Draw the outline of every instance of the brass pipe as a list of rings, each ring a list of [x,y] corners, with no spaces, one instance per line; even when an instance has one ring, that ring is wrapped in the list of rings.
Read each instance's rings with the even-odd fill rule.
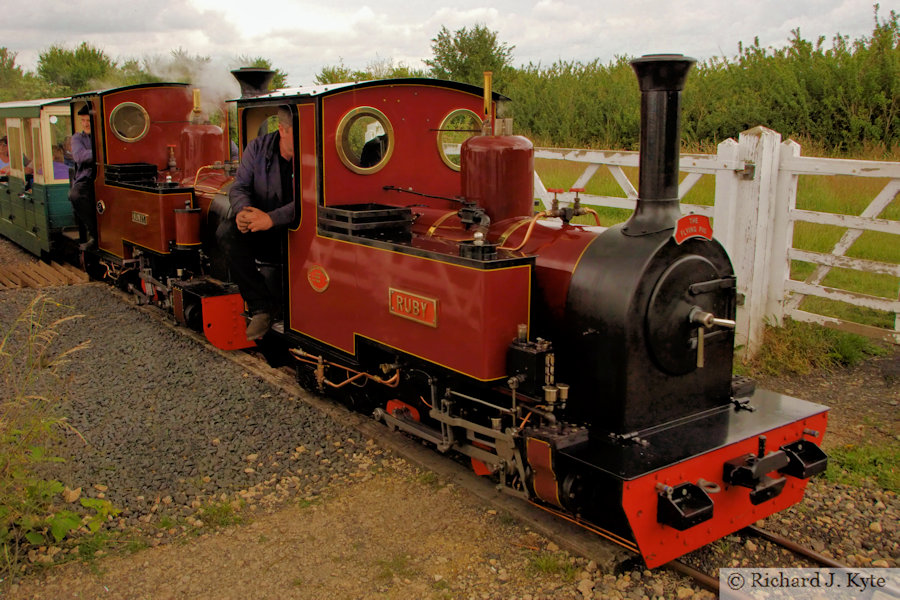
[[[583,214],[591,214],[594,216],[595,222],[597,226],[601,226],[601,223],[599,215],[593,208],[584,207],[579,210],[583,211]]]
[[[428,230],[427,237],[431,237],[444,221],[453,216],[458,214],[458,211],[451,211],[436,219],[435,221]]]

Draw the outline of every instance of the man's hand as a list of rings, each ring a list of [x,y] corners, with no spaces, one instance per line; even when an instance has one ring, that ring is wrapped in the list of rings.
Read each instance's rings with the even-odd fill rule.
[[[265,212],[253,207],[245,207],[240,211],[236,217],[236,225],[241,233],[264,231],[270,229],[273,225],[271,217]]]

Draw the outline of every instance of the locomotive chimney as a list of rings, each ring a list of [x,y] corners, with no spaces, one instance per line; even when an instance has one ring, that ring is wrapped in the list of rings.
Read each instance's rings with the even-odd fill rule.
[[[239,83],[241,88],[242,98],[249,98],[268,93],[268,87],[274,77],[275,72],[269,69],[261,68],[245,67],[231,71],[232,74]]]
[[[662,54],[644,56],[630,62],[638,78],[641,94],[641,126],[639,172],[639,196],[635,211],[622,230],[627,235],[636,236],[654,233],[674,227],[677,219],[681,216],[678,195],[679,171],[681,95],[688,71],[696,61],[683,55]]]

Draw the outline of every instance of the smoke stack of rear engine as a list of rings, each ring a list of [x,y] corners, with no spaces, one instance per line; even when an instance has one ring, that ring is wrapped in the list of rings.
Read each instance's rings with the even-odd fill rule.
[[[249,98],[262,95],[268,92],[269,85],[274,77],[275,72],[271,70],[262,68],[252,68],[247,67],[231,71],[232,74],[239,83],[241,88],[242,98]]]

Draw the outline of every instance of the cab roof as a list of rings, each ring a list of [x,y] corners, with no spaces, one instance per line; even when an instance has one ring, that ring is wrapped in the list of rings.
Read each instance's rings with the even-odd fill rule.
[[[469,84],[454,81],[425,78],[396,78],[392,79],[371,80],[285,88],[276,90],[257,96],[249,96],[231,99],[230,102],[257,102],[269,100],[282,100],[290,98],[309,98],[319,96],[326,96],[335,93],[380,86],[405,86],[414,85],[449,88],[481,96],[483,92],[483,88]],[[509,98],[493,91],[492,96],[493,101],[509,101]]]
[[[98,96],[103,96],[111,93],[137,89],[159,87],[179,87],[183,88],[191,86],[190,84],[177,82],[152,82],[125,86],[93,90],[79,93],[73,95],[71,99],[77,99]]]
[[[38,115],[44,106],[59,105],[65,105],[69,103],[69,98],[46,98],[44,99],[39,99],[15,101],[4,102],[0,103],[0,112],[8,117],[14,117],[18,116],[27,117],[32,117]]]

